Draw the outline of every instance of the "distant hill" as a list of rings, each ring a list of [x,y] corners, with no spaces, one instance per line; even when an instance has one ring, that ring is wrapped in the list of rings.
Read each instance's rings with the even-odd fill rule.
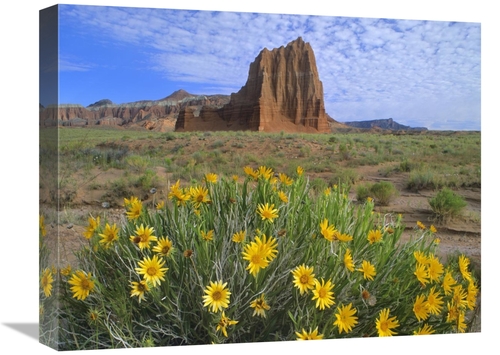
[[[376,128],[388,130],[415,130],[424,131],[429,129],[422,127],[412,127],[400,124],[396,122],[391,118],[386,119],[382,119],[362,121],[344,122],[342,123],[348,126],[363,129],[371,129]]]

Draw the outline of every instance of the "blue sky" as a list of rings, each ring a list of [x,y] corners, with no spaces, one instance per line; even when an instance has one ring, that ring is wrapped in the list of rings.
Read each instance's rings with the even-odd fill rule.
[[[115,103],[160,99],[181,88],[193,94],[228,94],[238,91],[246,82],[249,65],[264,47],[271,49],[285,45],[300,36],[311,45],[315,53],[320,79],[323,83],[326,112],[339,122],[387,118],[391,117],[399,123],[412,126],[422,126],[432,129],[481,130],[481,24],[476,22],[431,21],[257,13],[247,12],[177,10],[149,8],[62,5],[60,9],[60,103],[76,103],[86,106],[104,98],[110,99]]]

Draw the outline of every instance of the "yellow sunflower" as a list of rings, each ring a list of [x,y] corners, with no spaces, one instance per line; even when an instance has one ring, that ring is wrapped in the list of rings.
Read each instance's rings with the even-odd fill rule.
[[[389,336],[396,334],[392,329],[399,327],[399,322],[396,317],[396,316],[389,318],[390,309],[386,308],[380,311],[379,317],[376,321],[376,328],[380,337]]]
[[[315,274],[313,274],[313,267],[309,267],[302,264],[294,269],[292,272],[294,278],[293,282],[295,286],[299,289],[301,295],[305,293],[314,288],[315,282],[314,284],[315,277],[314,279]]]
[[[255,180],[258,178],[258,171],[255,170],[249,166],[245,166],[243,170],[244,170],[245,174],[247,174],[247,175]]]
[[[137,197],[133,196],[131,196],[130,199],[124,198],[124,206],[127,208],[133,205],[134,203],[139,202],[139,199]]]
[[[473,280],[471,274],[468,269],[470,262],[470,260],[466,257],[463,255],[462,254],[459,258],[459,268],[463,278],[469,281]]]
[[[435,291],[435,287],[432,287],[427,297],[427,306],[428,304],[430,314],[439,315],[441,312],[442,306],[444,302],[443,302],[442,298],[439,293]]]
[[[170,187],[170,192],[169,190],[168,198],[172,200],[177,202],[177,206],[181,206],[186,204],[185,203],[191,199],[191,198],[190,194],[185,192],[184,189],[180,189],[180,182],[178,179],[175,184]]]
[[[145,292],[149,292],[149,287],[146,281],[144,280],[139,281],[141,282],[131,282],[131,289],[132,287],[131,293],[131,297],[136,296],[138,297],[139,304],[145,297]]]
[[[267,180],[270,180],[273,175],[273,170],[270,168],[264,166],[260,166],[257,171],[258,177],[261,177]]]
[[[340,334],[344,331],[347,333],[351,332],[354,326],[358,323],[357,319],[359,318],[355,316],[357,311],[356,308],[352,308],[352,303],[347,305],[343,305],[337,309],[337,313],[335,315],[337,320],[332,324],[337,326]]]
[[[205,181],[208,183],[217,183],[218,179],[218,175],[214,173],[207,173],[205,176]]]
[[[136,268],[137,273],[143,275],[144,280],[150,283],[154,288],[156,285],[160,285],[161,281],[165,281],[164,275],[168,268],[161,267],[166,263],[162,258],[158,258],[156,254],[152,258],[146,257],[141,261],[138,262],[139,267]]]
[[[190,187],[189,193],[192,201],[195,208],[199,208],[203,203],[210,203],[211,201],[209,197],[208,196],[208,191],[205,187],[201,186],[197,186],[199,187]]]
[[[157,244],[156,245],[153,249],[153,251],[158,253],[163,256],[167,257],[172,253],[173,249],[173,244],[171,240],[167,237],[162,237],[157,240]]]
[[[416,317],[419,322],[428,318],[430,313],[429,305],[427,303],[425,299],[425,295],[418,295],[416,299],[413,306],[413,311]]]
[[[227,284],[220,281],[213,282],[211,280],[210,283],[204,290],[205,295],[203,296],[204,306],[209,308],[213,312],[217,312],[229,306],[231,292],[226,288]]]
[[[422,251],[416,250],[413,254],[418,264],[419,263],[425,265],[427,264],[429,259],[428,258]]]
[[[213,239],[214,230],[211,230],[207,232],[203,231],[201,231],[201,235],[203,240],[208,241],[214,240]]]
[[[338,240],[342,242],[348,242],[353,240],[353,236],[350,235],[346,233],[336,233],[336,235],[335,235]]]
[[[39,231],[43,238],[44,237],[46,236],[46,230],[44,217],[43,215],[39,215]]]
[[[262,217],[262,220],[266,220],[272,223],[274,219],[278,217],[278,210],[274,208],[274,204],[269,205],[269,203],[264,204],[259,204],[257,210],[258,214]]]
[[[99,227],[100,223],[100,218],[98,215],[96,218],[92,217],[89,217],[88,220],[88,225],[84,233],[83,234],[86,239],[91,239],[94,234],[97,228]]]
[[[414,274],[423,286],[430,282],[429,277],[429,273],[427,268],[426,265],[418,263],[417,262],[416,268]]]
[[[289,186],[293,184],[293,179],[292,179],[285,174],[283,173],[279,173],[278,175],[280,182],[284,185]]]
[[[319,340],[323,339],[324,335],[323,334],[319,334],[317,326],[314,331],[310,331],[308,332],[303,329],[302,330],[301,332],[295,332],[295,333],[297,336],[297,340]]]
[[[428,270],[429,278],[431,282],[438,282],[444,272],[444,267],[440,262],[438,258],[431,254],[428,258]]]
[[[68,265],[60,270],[60,274],[64,276],[68,276],[70,275],[72,270],[71,265],[68,264]]]
[[[288,203],[289,201],[288,197],[285,192],[284,192],[280,190],[279,192],[278,190],[278,196],[280,200],[284,203]]]
[[[232,241],[238,243],[240,243],[244,241],[246,236],[246,231],[242,230],[241,231],[234,233],[232,237]]]
[[[447,308],[448,312],[447,313],[447,317],[446,321],[450,323],[452,323],[458,320],[458,316],[460,312],[458,305],[452,302],[447,302]]]
[[[263,252],[265,256],[265,258],[271,261],[275,258],[278,252],[277,247],[277,241],[275,238],[271,237],[268,238],[265,234],[260,235],[262,236],[257,236],[254,238],[254,242]]]
[[[91,273],[87,273],[81,270],[77,270],[72,276],[68,283],[73,286],[70,288],[73,293],[73,297],[79,300],[85,300],[93,290],[95,286]]]
[[[270,261],[267,257],[268,251],[260,247],[256,242],[252,242],[244,246],[244,250],[242,253],[243,259],[249,261],[249,263],[246,269],[255,277],[260,270],[267,267]]]
[[[347,249],[344,255],[344,264],[347,269],[352,272],[354,271],[355,267],[350,249]]]
[[[145,248],[150,248],[150,242],[157,241],[157,237],[153,235],[154,231],[154,229],[155,228],[146,226],[145,228],[143,224],[139,225],[141,226],[136,226],[135,235],[130,236],[130,240],[136,244],[138,245],[141,250]]]
[[[452,291],[452,287],[456,284],[456,280],[453,277],[452,273],[449,271],[447,271],[443,279],[442,284],[441,284],[445,294],[446,295],[450,294]]]
[[[128,220],[137,220],[141,215],[143,206],[141,201],[137,199],[136,199],[129,205],[128,210],[126,213]]]
[[[376,274],[375,266],[368,261],[364,260],[363,260],[361,268],[357,269],[357,270],[362,272],[363,274],[364,279],[369,279],[371,282]]]
[[[266,318],[266,311],[270,309],[270,307],[267,303],[265,299],[265,295],[262,293],[258,298],[254,300],[250,303],[250,307],[254,309],[253,316],[257,315],[261,317]]]
[[[47,297],[51,296],[52,291],[52,287],[53,281],[54,281],[52,273],[50,269],[47,268],[43,270],[40,283],[41,283],[41,287],[45,295],[45,297]]]
[[[330,307],[331,305],[335,304],[334,298],[332,290],[334,286],[329,279],[325,284],[324,278],[320,280],[322,281],[315,280],[315,287],[312,291],[313,295],[312,300],[316,300],[316,308],[323,310]]]
[[[474,282],[470,281],[468,285],[467,292],[467,297],[466,299],[468,308],[471,310],[473,310],[474,309],[476,305],[477,297],[478,290]]]
[[[464,311],[460,311],[458,315],[457,322],[457,328],[460,333],[464,333],[466,330],[467,329],[467,325],[465,321],[465,313]]]
[[[332,241],[335,240],[338,233],[335,229],[334,225],[329,225],[328,226],[329,222],[326,218],[320,223],[320,231],[324,238],[328,240],[328,241]]]
[[[118,233],[118,229],[116,225],[116,223],[111,226],[107,223],[106,224],[103,233],[99,234],[101,238],[100,242],[104,247],[105,248],[109,248],[119,237]]]
[[[467,292],[460,283],[458,285],[453,287],[453,289],[452,302],[456,305],[461,309],[465,308],[468,304],[467,299]]]
[[[229,319],[225,314],[224,310],[221,315],[221,317],[217,325],[216,330],[219,331],[220,329],[225,337],[228,337],[226,328],[231,325],[234,325],[238,323],[238,321]]]
[[[367,238],[370,244],[373,244],[381,241],[382,239],[382,234],[381,230],[377,229],[378,230],[370,230]]]
[[[418,329],[413,332],[414,335],[429,335],[435,333],[435,330],[431,328],[433,327],[427,324],[423,324],[423,326],[418,328]]]

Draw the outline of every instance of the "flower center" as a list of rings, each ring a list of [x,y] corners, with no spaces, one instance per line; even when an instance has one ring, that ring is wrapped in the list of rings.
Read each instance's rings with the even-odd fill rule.
[[[147,270],[147,274],[151,276],[152,276],[156,275],[157,271],[158,270],[154,267],[149,267]]]
[[[137,287],[138,291],[140,292],[144,292],[145,290],[145,285],[141,283],[139,283]]]
[[[251,259],[252,263],[255,264],[260,264],[262,259],[260,255],[256,254],[258,255],[253,255]]]
[[[81,288],[85,290],[91,289],[90,288],[90,284],[88,280],[85,279],[81,281]]]
[[[162,253],[164,254],[168,254],[168,253],[170,249],[170,247],[166,246],[165,245],[162,249]]]
[[[215,302],[216,301],[220,300],[222,297],[222,293],[219,291],[215,291],[214,293],[213,291],[212,298]]]
[[[300,282],[303,284],[308,284],[309,280],[309,277],[306,275],[302,275],[300,278]]]
[[[318,293],[320,298],[325,298],[327,294],[326,290],[323,288],[321,288]]]

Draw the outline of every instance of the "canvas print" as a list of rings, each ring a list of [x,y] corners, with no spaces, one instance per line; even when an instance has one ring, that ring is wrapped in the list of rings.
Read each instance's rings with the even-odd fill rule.
[[[40,10],[40,140],[39,289],[40,343],[58,350],[77,350],[185,346],[207,344],[275,342],[347,338],[454,335],[481,332],[481,55],[481,23],[342,17],[77,5],[57,5]]]

